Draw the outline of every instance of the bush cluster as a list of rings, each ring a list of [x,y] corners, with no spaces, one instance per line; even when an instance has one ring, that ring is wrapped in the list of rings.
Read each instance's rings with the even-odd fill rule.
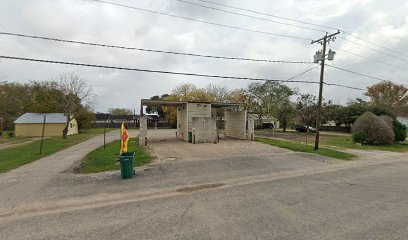
[[[353,142],[363,144],[367,141],[367,134],[361,131],[359,132],[357,132],[352,135],[353,138]]]
[[[397,120],[396,119],[393,123],[393,128],[395,136],[395,141],[398,142],[402,142],[406,140],[407,136],[407,128]]]
[[[353,139],[357,138],[361,143],[374,144],[390,144],[394,141],[395,137],[394,130],[386,121],[381,118],[370,112],[366,112],[360,116],[355,122],[352,130],[353,134]],[[365,139],[362,139],[363,134],[365,134]]]

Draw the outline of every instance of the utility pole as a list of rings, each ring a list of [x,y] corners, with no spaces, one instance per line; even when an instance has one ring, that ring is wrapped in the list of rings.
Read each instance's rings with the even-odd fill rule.
[[[318,43],[322,45],[323,49],[320,51],[316,52],[315,56],[314,57],[314,62],[316,63],[321,62],[320,81],[319,86],[318,107],[317,111],[316,128],[315,145],[314,150],[318,150],[319,146],[319,140],[320,134],[319,134],[321,122],[322,102],[323,89],[324,79],[324,70],[326,55],[326,45],[332,41],[335,41],[336,37],[334,37],[340,33],[340,31],[336,31],[338,32],[328,35],[328,32],[323,38],[316,40],[312,41],[311,44]],[[330,50],[329,49],[328,59],[326,60],[333,60],[335,52]]]
[[[46,114],[44,114],[43,122],[42,131],[40,146],[40,155],[42,154],[43,144],[45,132],[46,116]]]

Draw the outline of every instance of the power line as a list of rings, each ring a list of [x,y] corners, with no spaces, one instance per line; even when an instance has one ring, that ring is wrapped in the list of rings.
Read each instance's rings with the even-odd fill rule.
[[[131,71],[166,74],[179,75],[198,77],[216,78],[227,79],[245,80],[258,81],[269,81],[285,83],[298,83],[315,84],[320,83],[315,81],[291,80],[273,79],[259,78],[239,77],[235,76],[231,76],[213,75],[193,73],[179,72],[158,70],[144,69],[124,67],[101,65],[83,63],[71,62],[60,61],[50,60],[19,57],[9,56],[0,55],[0,58],[7,59],[36,62],[57,64],[78,66],[108,69],[122,70]],[[352,89],[356,89],[356,88],[349,86],[342,85],[341,87]],[[335,85],[330,83],[326,83],[326,85]]]
[[[341,31],[346,34],[362,41],[366,42],[370,44],[389,51],[394,53],[408,57],[408,55],[406,55],[402,53],[399,51],[397,51],[393,49],[386,47],[383,46],[371,41],[365,39],[358,36],[354,34],[352,34],[344,30]]]
[[[142,48],[130,47],[104,44],[80,41],[69,40],[39,36],[32,35],[22,34],[7,32],[0,32],[0,35],[13,36],[27,38],[45,40],[58,42],[71,43],[85,45],[101,47],[120,49],[141,51],[159,53],[171,54],[188,56],[208,58],[223,59],[229,60],[233,60],[252,61],[257,62],[280,63],[303,64],[313,64],[313,62],[301,61],[274,60],[263,59],[243,58],[236,57],[220,56],[200,54],[189,53],[177,52],[171,51],[157,50]]]
[[[99,0],[89,0],[101,3],[113,5],[126,8],[142,11],[171,17],[202,23],[222,27],[227,28],[247,31],[257,33],[271,35],[281,37],[310,41],[310,39],[305,38],[297,36],[287,35],[268,32],[246,28],[205,21],[166,13],[141,8],[127,5]],[[332,27],[331,27],[307,22],[278,16],[274,15],[241,8],[229,6],[226,5],[203,0],[197,0],[200,1],[205,2],[222,6],[260,14],[282,19],[293,21],[305,24],[310,25],[332,29],[337,29]],[[189,2],[182,0],[176,0],[183,2],[208,8],[215,9],[225,12],[254,18],[286,25],[322,32],[322,30],[309,28],[287,23],[280,22],[248,15],[238,13],[197,4]],[[398,56],[368,47],[354,41],[342,37],[338,37],[351,43],[359,46],[379,53],[398,58],[403,61],[408,62],[407,60]],[[393,52],[398,52],[374,43],[370,41],[366,40],[348,32],[340,29],[340,31],[351,36],[376,46]]]
[[[214,10],[222,12],[246,17],[260,20],[267,21],[274,23],[288,26],[305,29],[315,31],[321,32],[325,33],[326,31],[314,28],[311,28],[293,24],[289,23],[282,22],[269,19],[265,18],[258,17],[250,15],[240,13],[226,10],[209,6],[207,6],[191,2],[183,0],[174,0],[176,1],[200,7]]]
[[[351,55],[353,55],[360,58],[366,59],[370,61],[379,63],[390,66],[395,67],[406,70],[408,70],[407,68],[397,65],[396,65],[382,61],[378,60],[368,57],[357,54],[347,50],[334,47],[330,47],[333,49],[337,51],[339,51],[347,53]]]
[[[313,67],[308,69],[302,72],[301,73],[294,76],[286,80],[292,80],[307,73],[308,72],[318,67],[316,66]]]
[[[284,25],[289,26],[305,29],[315,31],[321,32],[325,33],[326,31],[314,28],[311,28],[297,25],[288,23],[281,22],[265,18],[262,18],[250,15],[240,13],[226,10],[209,6],[207,6],[199,4],[184,0],[174,0],[184,3],[200,7],[214,10],[227,13],[246,17],[271,22]],[[362,41],[365,41],[371,44],[395,53],[403,55],[401,53],[386,47],[384,47],[373,42],[366,40],[348,32],[344,30],[342,30],[342,32],[353,37]],[[342,38],[342,39],[350,42],[354,44],[359,44],[356,42],[352,41],[348,39]],[[374,61],[381,62],[379,63],[383,63],[385,62],[374,60],[375,59],[365,58]],[[378,52],[380,53],[390,55],[386,53],[381,51],[377,51]],[[375,51],[375,49],[369,48],[368,49]],[[404,60],[406,59],[402,58],[400,59]],[[216,4],[219,5],[224,5],[222,4]],[[396,66],[397,65],[390,65],[392,66]],[[360,43],[359,46],[361,46],[362,45]],[[397,66],[397,67],[403,68],[399,66]],[[209,2],[207,1],[202,1],[205,2]],[[389,56],[393,56],[395,55],[391,55]],[[386,64],[389,65],[391,64]]]
[[[241,30],[246,31],[263,34],[281,37],[290,38],[294,39],[310,41],[310,39],[297,36],[287,35],[269,32],[240,27],[222,24],[218,23],[195,19],[187,17],[184,17],[172,14],[161,12],[151,10],[132,6],[120,4],[118,3],[108,2],[100,0],[89,0],[91,1],[122,7],[146,12],[156,14],[167,16],[175,18],[187,20],[206,24],[227,28]]]
[[[332,86],[347,88],[355,90],[358,90],[365,91],[365,89],[354,87],[349,86],[340,84],[330,83],[324,83],[325,85]]]
[[[325,28],[333,30],[337,30],[338,29],[333,27],[322,25],[316,24],[304,21],[298,20],[292,18],[288,18],[271,14],[252,10],[238,7],[233,6],[219,3],[211,1],[203,0],[198,0],[198,1],[206,3],[214,4],[215,5],[222,6],[227,8],[239,10],[253,13],[271,17],[285,20],[290,21],[301,23],[303,24],[312,26]]]
[[[339,28],[335,28],[330,26],[317,24],[299,20],[293,18],[289,18],[263,12],[256,11],[249,9],[223,4],[207,0],[196,0],[198,1],[210,4],[221,6],[232,9],[244,11],[257,14],[271,17],[285,20],[300,23],[311,26],[319,27],[328,29],[332,30],[336,30]],[[383,46],[372,41],[367,40],[349,32],[343,29],[339,29],[341,32],[355,38],[375,46],[386,50],[394,53],[408,57],[408,55],[403,54],[400,52],[390,48],[386,47]],[[356,42],[349,40],[351,42],[362,47],[366,47]],[[370,48],[369,48],[368,49],[375,51],[377,50]],[[385,52],[379,51],[380,53],[384,53]],[[347,40],[349,39],[344,39]]]
[[[357,75],[373,79],[383,81],[389,81],[389,80],[373,76],[371,76],[366,74],[360,73],[347,69],[331,65],[327,64],[324,64],[327,66],[343,71],[351,73]]]
[[[343,40],[347,41],[358,46],[365,48],[378,53],[386,55],[392,57],[397,58],[405,62],[408,62],[408,60],[399,56],[382,51],[366,46],[354,41],[348,39],[343,37],[337,37]]]

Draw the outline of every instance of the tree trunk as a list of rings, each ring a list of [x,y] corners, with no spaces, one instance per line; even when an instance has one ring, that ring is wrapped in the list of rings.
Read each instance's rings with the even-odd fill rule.
[[[283,132],[286,132],[287,126],[287,121],[285,120],[282,121],[282,126]]]
[[[67,139],[68,132],[68,128],[70,121],[71,121],[70,116],[71,115],[67,114],[67,122],[65,128],[63,130],[63,139]]]
[[[68,127],[68,126],[67,124],[63,130],[63,139],[67,139]]]

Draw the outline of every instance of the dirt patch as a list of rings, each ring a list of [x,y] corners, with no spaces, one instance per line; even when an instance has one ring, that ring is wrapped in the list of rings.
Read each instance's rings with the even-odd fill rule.
[[[25,138],[27,139],[18,140],[9,142],[1,143],[0,146],[0,150],[3,149],[11,148],[20,146],[28,144],[38,140],[41,140],[41,138]],[[43,138],[46,139],[48,138]]]

